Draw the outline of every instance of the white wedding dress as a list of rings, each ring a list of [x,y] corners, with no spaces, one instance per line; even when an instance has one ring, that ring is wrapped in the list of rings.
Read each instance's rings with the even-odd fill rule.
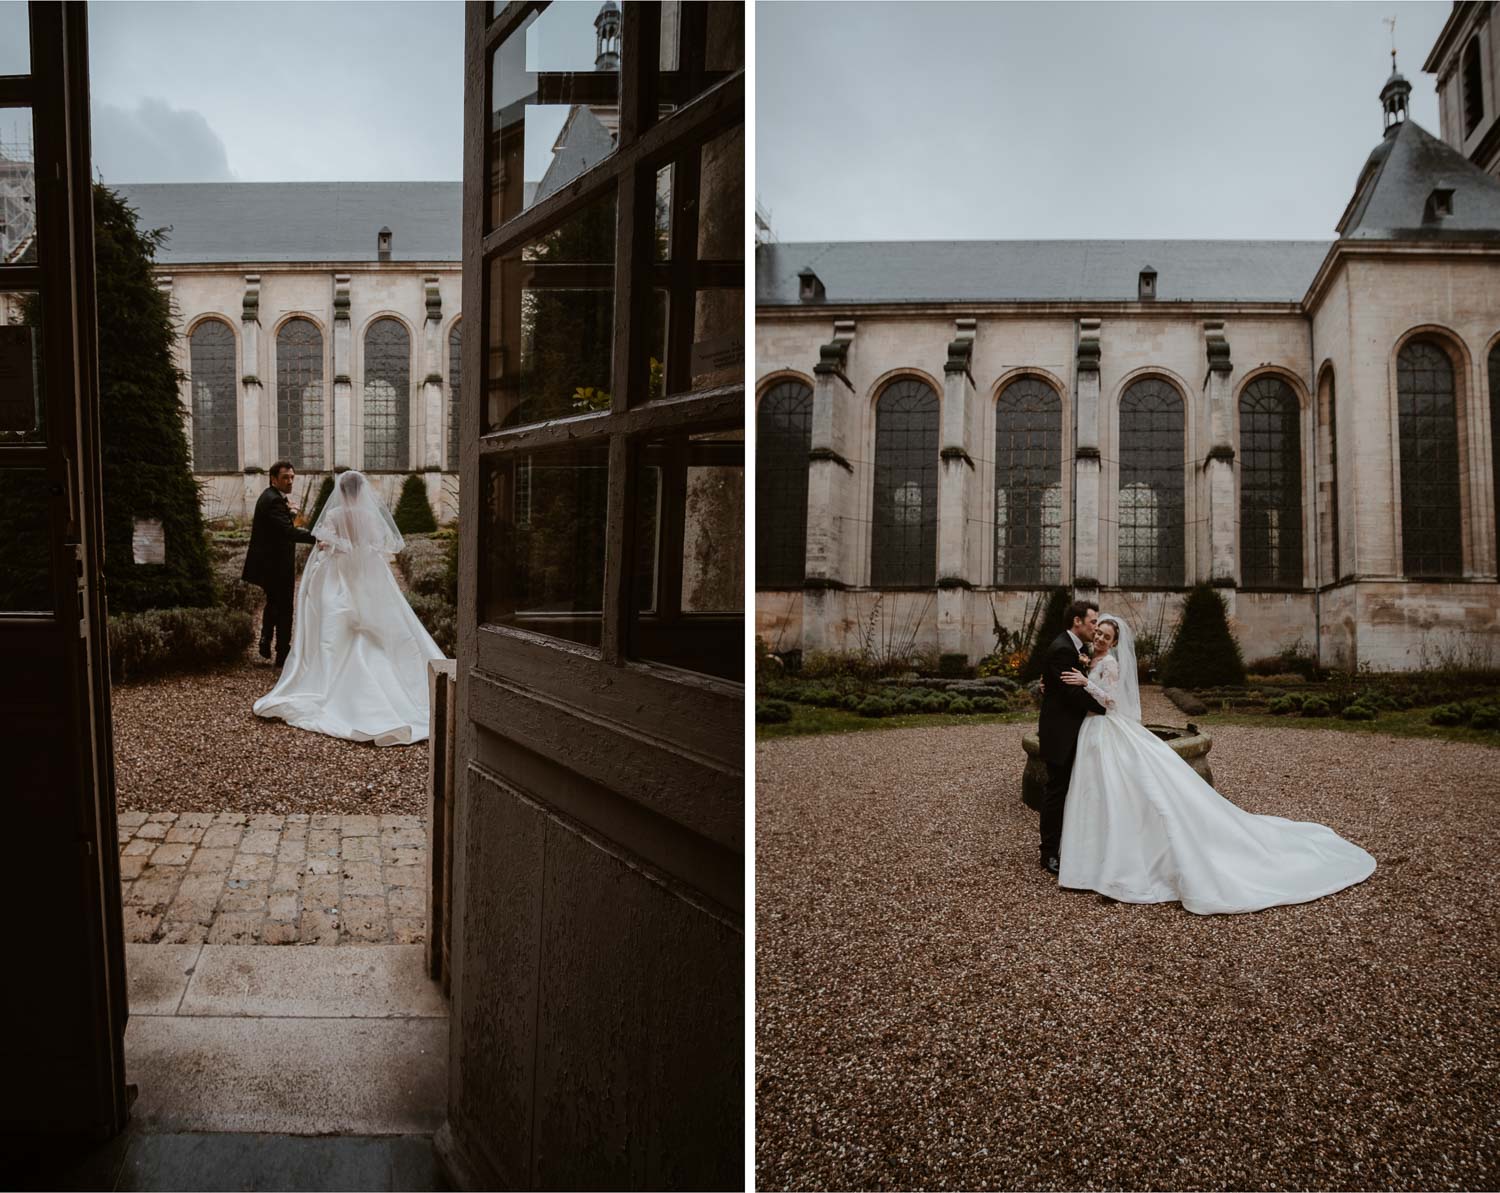
[[[1120,625],[1119,659],[1114,650],[1096,663],[1087,687],[1109,713],[1088,716],[1082,725],[1064,813],[1058,880],[1060,886],[1095,890],[1125,903],[1181,902],[1186,911],[1201,914],[1251,912],[1278,905],[1312,901],[1365,880],[1377,866],[1371,854],[1319,824],[1245,812],[1219,794],[1167,745],[1141,723],[1133,644],[1127,625],[1112,617]]]
[[[344,472],[312,531],[319,542],[306,563],[297,597],[291,648],[275,688],[252,706],[256,716],[282,719],[296,727],[354,741],[371,741],[380,746],[413,744],[429,737],[428,661],[445,657],[412,610],[396,582],[387,558],[405,545],[393,521],[361,473]]]

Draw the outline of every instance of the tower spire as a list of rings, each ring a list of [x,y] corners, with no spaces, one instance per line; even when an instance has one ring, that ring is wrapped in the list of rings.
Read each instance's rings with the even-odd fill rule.
[[[1389,137],[1408,117],[1408,103],[1411,90],[1410,85],[1399,72],[1396,65],[1395,15],[1383,19],[1391,34],[1392,72],[1380,94],[1383,109],[1385,134]]]

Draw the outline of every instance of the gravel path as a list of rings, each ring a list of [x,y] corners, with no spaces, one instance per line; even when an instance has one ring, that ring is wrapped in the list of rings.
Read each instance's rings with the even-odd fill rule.
[[[252,703],[272,688],[277,674],[270,662],[259,659],[253,644],[240,664],[218,671],[115,686],[112,696],[118,807],[143,811],[359,814],[426,814],[428,743],[391,748],[345,741],[254,716]]]
[[[1247,809],[1326,823],[1375,854],[1380,868],[1368,882],[1315,903],[1238,916],[1194,917],[1176,905],[1130,906],[1059,888],[1036,867],[1037,818],[1019,802],[1024,725],[989,725],[802,738],[766,743],[757,748],[757,1186],[769,1188],[1220,1189],[1480,1189],[1500,1186],[1500,1034],[1497,1030],[1497,798],[1500,750],[1455,743],[1228,726],[1217,728],[1211,762],[1222,793]],[[1151,698],[1146,718],[1183,722]]]

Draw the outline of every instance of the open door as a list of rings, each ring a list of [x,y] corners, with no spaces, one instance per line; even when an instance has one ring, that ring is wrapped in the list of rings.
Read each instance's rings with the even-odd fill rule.
[[[4,163],[12,188],[34,188],[33,219],[24,220],[25,203],[10,204],[0,253],[0,783],[12,846],[4,873],[8,918],[3,995],[4,1134],[108,1136],[122,1127],[128,1114],[122,1049],[126,1012],[103,596],[99,584],[102,560],[86,5],[30,3],[29,74],[0,77],[0,107],[32,128],[33,160]]]
[[[615,4],[614,0],[467,5],[464,252],[464,378],[461,424],[461,527],[450,1095],[438,1146],[457,1181],[470,1187],[744,1188],[744,1125],[744,5],[736,3]]]

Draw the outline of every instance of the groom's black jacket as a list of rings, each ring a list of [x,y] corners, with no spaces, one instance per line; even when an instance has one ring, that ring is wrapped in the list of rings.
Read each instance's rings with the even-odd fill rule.
[[[242,579],[268,590],[277,586],[290,586],[295,572],[295,543],[316,543],[316,538],[306,530],[296,527],[285,495],[273,486],[268,486],[257,501]]]
[[[1090,711],[1103,713],[1107,710],[1095,700],[1084,687],[1066,684],[1061,679],[1062,674],[1073,667],[1087,674],[1087,665],[1080,660],[1080,652],[1065,631],[1050,644],[1044,657],[1042,673],[1045,688],[1039,719],[1039,743],[1042,759],[1052,766],[1071,766],[1076,752],[1078,734],[1084,719]]]

